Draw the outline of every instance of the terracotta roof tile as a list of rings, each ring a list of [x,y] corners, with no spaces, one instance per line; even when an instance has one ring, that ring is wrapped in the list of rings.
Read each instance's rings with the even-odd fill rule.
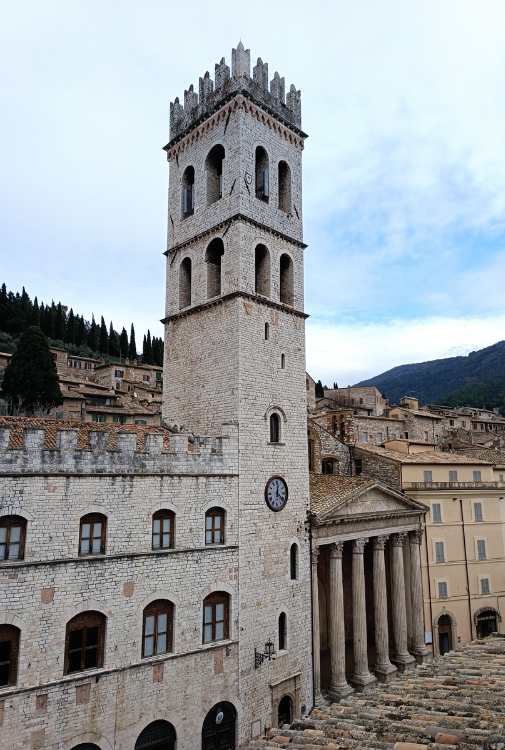
[[[356,476],[332,475],[327,475],[310,473],[310,500],[311,512],[317,515],[322,515],[332,510],[337,508],[349,500],[360,495],[364,489],[371,487],[377,484],[377,480]]]
[[[452,452],[432,451],[424,451],[420,453],[407,454],[373,445],[366,443],[357,443],[354,448],[404,464],[488,464],[492,462],[487,460],[472,458],[466,455]]]

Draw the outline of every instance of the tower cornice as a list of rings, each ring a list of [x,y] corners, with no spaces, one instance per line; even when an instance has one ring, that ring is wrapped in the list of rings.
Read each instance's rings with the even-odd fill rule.
[[[306,244],[299,240],[274,229],[268,225],[255,220],[248,216],[242,213],[237,213],[180,243],[178,243],[167,249],[163,254],[168,257],[168,256],[176,253],[182,249],[200,241],[204,237],[213,235],[226,227],[230,227],[235,222],[243,222],[267,232],[272,235],[303,249],[308,247]]]
[[[256,302],[268,307],[287,313],[297,318],[307,319],[309,315],[288,305],[278,302],[266,297],[244,291],[238,290],[187,308],[161,319],[160,323],[165,324],[183,318],[190,316],[196,313],[225,303],[230,300],[237,298],[241,298]]]

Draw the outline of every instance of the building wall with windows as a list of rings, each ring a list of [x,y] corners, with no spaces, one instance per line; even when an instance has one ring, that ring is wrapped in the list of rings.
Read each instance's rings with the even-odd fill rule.
[[[153,720],[168,716],[178,732],[178,749],[194,750],[206,715],[218,701],[235,701],[238,690],[239,578],[237,496],[237,430],[230,425],[217,442],[188,443],[188,437],[153,428],[95,428],[59,429],[61,422],[44,427],[44,420],[2,418],[0,428],[0,640],[3,626],[15,626],[20,633],[15,684],[0,684],[2,743],[11,750],[52,747],[66,749],[84,741],[94,741],[101,747],[133,748],[141,731]],[[105,618],[100,663],[68,673],[68,623],[77,615],[92,612]],[[159,600],[171,603],[173,614],[173,642],[167,653],[143,657],[144,608]],[[214,592],[223,592],[229,599],[226,628],[216,639],[205,644],[203,600]],[[158,534],[154,534],[153,519],[161,509],[171,511],[172,528],[167,547],[160,547]],[[224,537],[206,538],[206,512],[217,507],[224,511]],[[88,545],[90,514],[107,526],[95,530],[100,546]],[[286,541],[286,577],[290,565],[289,545]],[[198,686],[187,677],[198,674]]]

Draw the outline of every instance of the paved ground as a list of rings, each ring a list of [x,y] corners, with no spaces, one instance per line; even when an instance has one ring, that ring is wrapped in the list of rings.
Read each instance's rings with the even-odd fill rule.
[[[505,750],[505,637],[494,637],[481,641],[477,641],[408,673],[394,678],[389,684],[374,686],[367,692],[353,695],[337,704],[313,711],[309,718],[291,725],[291,729],[271,730],[269,739],[253,741],[246,750],[287,747],[291,750],[345,750],[349,749],[372,750],[451,750]]]

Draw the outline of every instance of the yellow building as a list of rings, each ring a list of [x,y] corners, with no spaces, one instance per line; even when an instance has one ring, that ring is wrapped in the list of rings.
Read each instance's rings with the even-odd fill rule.
[[[499,468],[503,463],[503,456],[462,454],[420,449],[419,443],[411,446],[408,441],[392,441],[383,448],[361,444],[353,450],[358,471],[381,478],[394,486],[400,483],[401,489],[413,499],[427,506],[422,557],[426,641],[433,644],[434,654],[449,650],[476,637],[483,636],[495,631],[505,633],[502,617],[505,612],[505,482]]]

